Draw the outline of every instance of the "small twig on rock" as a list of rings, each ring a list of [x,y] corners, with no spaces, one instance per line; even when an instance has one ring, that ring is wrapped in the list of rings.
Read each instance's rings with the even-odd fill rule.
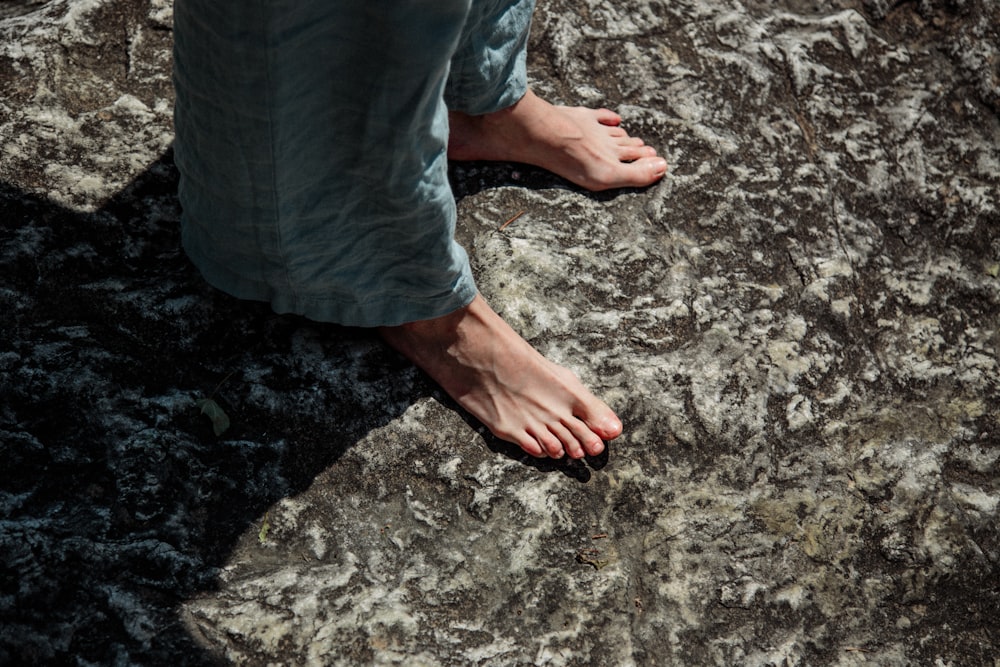
[[[504,222],[498,229],[498,231],[502,231],[513,222],[522,216],[526,211],[522,210]]]

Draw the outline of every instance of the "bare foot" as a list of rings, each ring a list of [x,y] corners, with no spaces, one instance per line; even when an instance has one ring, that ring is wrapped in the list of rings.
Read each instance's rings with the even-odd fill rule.
[[[620,436],[622,424],[612,410],[584,387],[572,372],[545,359],[496,314],[478,294],[470,305],[443,317],[379,329],[385,340],[430,375],[457,402],[486,425],[497,437],[515,443],[531,456],[559,458],[565,455],[574,458],[600,454],[604,449],[604,441]]]
[[[449,113],[450,130],[448,156],[455,160],[497,160],[523,162],[547,169],[585,188],[595,191],[624,187],[640,187],[652,184],[663,177],[667,168],[667,162],[640,139],[631,137],[620,127],[621,117],[611,110],[555,106],[539,98],[529,89],[523,98],[509,108],[478,117],[456,112]]]

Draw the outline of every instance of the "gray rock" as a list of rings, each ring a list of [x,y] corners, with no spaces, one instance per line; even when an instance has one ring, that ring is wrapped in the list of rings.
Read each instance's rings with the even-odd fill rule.
[[[0,11],[0,452],[0,663],[150,664],[703,665],[997,664],[1000,611],[1000,405],[996,354],[1000,313],[999,6],[987,0],[912,3],[719,0],[540,3],[530,45],[533,86],[553,101],[609,106],[672,163],[667,179],[649,189],[592,195],[528,166],[468,163],[452,167],[463,241],[471,254],[482,291],[509,322],[548,356],[572,368],[624,417],[626,432],[601,459],[571,464],[532,460],[493,438],[371,333],[272,315],[263,305],[238,302],[207,288],[178,249],[176,175],[171,162],[170,3],[158,0],[22,1]],[[232,426],[219,437],[195,403],[211,397],[228,415]]]

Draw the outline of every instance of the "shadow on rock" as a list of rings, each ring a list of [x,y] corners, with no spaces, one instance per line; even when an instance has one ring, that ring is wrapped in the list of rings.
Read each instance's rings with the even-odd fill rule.
[[[4,277],[0,298],[0,457],[4,462],[0,510],[0,664],[33,664],[74,659],[88,664],[206,663],[212,660],[194,644],[173,609],[194,592],[211,590],[235,542],[279,499],[302,490],[360,437],[400,415],[427,387],[411,367],[367,332],[274,315],[266,305],[237,301],[209,288],[180,251],[175,170],[169,152],[97,213],[69,211],[5,185],[0,186],[0,272]],[[231,425],[219,435],[196,401],[210,397],[226,414]]]
[[[590,191],[544,169],[526,164],[505,162],[468,161],[449,163],[449,179],[454,194],[457,200],[475,195],[485,190],[502,187],[516,187],[528,190],[546,190],[553,189],[568,190],[596,201],[607,202],[627,193],[644,192],[658,186],[656,183],[642,188],[620,188],[597,192]]]

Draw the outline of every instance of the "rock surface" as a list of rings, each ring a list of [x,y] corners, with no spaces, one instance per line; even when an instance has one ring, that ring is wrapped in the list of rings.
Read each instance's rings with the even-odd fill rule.
[[[179,250],[176,175],[170,159],[170,3],[166,0],[21,0],[0,11],[0,424],[0,664],[519,665],[997,665],[1000,652],[1000,394],[997,361],[1000,283],[1000,6],[989,0],[907,3],[788,0],[546,0],[537,9],[530,68],[535,88],[554,101],[617,107],[631,131],[662,149],[672,166],[665,182],[644,190],[587,195],[542,172],[517,165],[462,164],[452,168],[461,228],[485,296],[545,354],[573,368],[624,417],[626,432],[605,457],[579,465],[530,460],[489,437],[422,376],[369,333],[272,315],[264,306],[236,301],[207,288]],[[232,424],[220,437],[197,404],[213,399]]]

